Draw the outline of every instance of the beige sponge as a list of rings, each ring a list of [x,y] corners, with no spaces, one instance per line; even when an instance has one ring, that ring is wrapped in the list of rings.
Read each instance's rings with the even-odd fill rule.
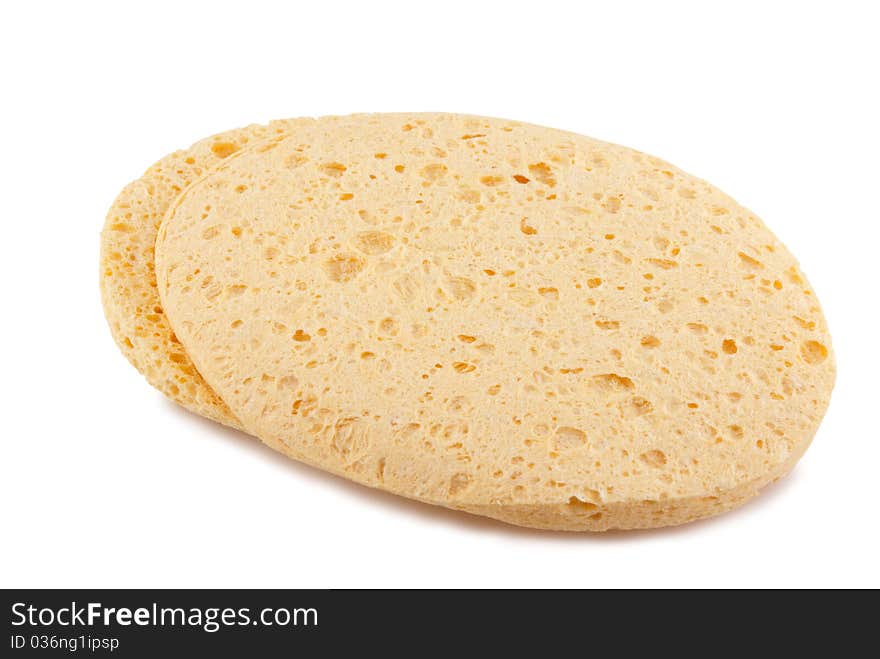
[[[233,427],[241,426],[223,402],[202,379],[174,334],[163,311],[156,287],[154,267],[154,244],[159,225],[171,202],[192,182],[227,157],[254,142],[289,130],[298,120],[273,122],[270,126],[254,125],[226,132],[201,140],[189,148],[172,153],[150,167],[141,178],[126,186],[114,202],[107,216],[101,236],[100,276],[103,305],[114,339],[129,361],[158,389],[175,401],[194,412]]]
[[[322,118],[236,154],[183,191],[166,216],[155,245],[160,304],[195,367],[244,427],[286,455],[367,485],[424,501],[537,528],[583,530],[664,526],[709,516],[736,506],[788,471],[809,444],[827,406],[835,375],[830,338],[817,300],[791,254],[754,215],[712,186],[652,156],[570,133],[506,120],[444,114],[387,115]],[[162,382],[179,382],[162,371]]]

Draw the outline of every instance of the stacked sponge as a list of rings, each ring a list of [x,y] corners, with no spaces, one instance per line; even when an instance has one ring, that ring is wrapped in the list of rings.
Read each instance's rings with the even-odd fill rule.
[[[101,280],[106,313],[119,348],[158,390],[199,414],[252,434],[286,455],[358,482],[412,498],[536,528],[583,531],[673,525],[729,510],[788,472],[807,447],[825,411],[835,377],[830,341],[819,303],[790,253],[755,216],[715,188],[650,155],[566,132],[507,120],[448,114],[388,114],[289,120],[227,132],[164,158],[122,192],[109,213],[102,237]]]

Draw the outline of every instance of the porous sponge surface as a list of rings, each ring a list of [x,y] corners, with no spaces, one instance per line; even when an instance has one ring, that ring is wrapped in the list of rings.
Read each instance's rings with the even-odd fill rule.
[[[738,505],[790,469],[809,444],[827,405],[834,379],[834,361],[822,310],[794,258],[757,217],[714,187],[652,156],[570,133],[506,120],[443,114],[325,117],[239,153],[183,192],[169,211],[157,238],[157,276],[163,308],[194,365],[248,431],[290,456],[362,483],[409,497],[537,528],[595,530],[660,526],[705,517]]]
[[[238,429],[240,425],[221,399],[203,380],[175,335],[163,311],[156,287],[154,264],[154,247],[159,224],[174,199],[193,182],[227,157],[255,142],[291,128],[295,120],[274,122],[270,125],[253,125],[212,136],[167,156],[150,167],[142,177],[126,186],[118,196],[109,210],[101,236],[100,285],[104,310],[114,338],[121,351],[151,384],[170,398],[193,412]]]

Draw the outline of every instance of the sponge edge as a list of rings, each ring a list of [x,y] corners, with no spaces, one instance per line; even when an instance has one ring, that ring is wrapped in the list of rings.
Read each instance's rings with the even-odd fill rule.
[[[242,429],[241,425],[226,405],[201,377],[174,333],[162,308],[156,287],[154,264],[155,237],[162,219],[174,199],[194,181],[228,157],[255,143],[291,129],[300,120],[283,120],[264,125],[253,125],[217,134],[197,142],[187,149],[177,151],[156,162],[142,176],[125,187],[113,203],[107,215],[101,235],[100,266],[100,288],[105,314],[115,341],[122,352],[153,386],[174,401],[193,412],[231,427]]]
[[[463,511],[494,518],[514,525],[545,530],[568,531],[581,531],[636,530],[678,525],[712,517],[739,507],[759,494],[764,487],[777,481],[789,473],[809,446],[809,440],[802,443],[796,454],[761,478],[740,484],[712,495],[702,495],[660,500],[644,500],[637,502],[617,502],[604,505],[571,497],[568,502],[553,506],[542,504],[497,506],[487,505],[475,505],[462,507]]]
[[[447,483],[453,488],[462,471],[449,478],[430,479],[439,482],[439,487],[419,488],[411,477],[395,478],[384,457],[379,460],[375,471],[360,474],[353,479],[350,469],[318,459],[293,447],[288,443],[267,435],[261,438],[269,447],[297,461],[363,485],[432,505],[437,505],[461,512],[489,518],[515,526],[545,531],[578,532],[634,531],[680,525],[713,517],[740,507],[757,496],[765,488],[789,474],[810,445],[812,437],[801,443],[789,458],[761,477],[726,489],[718,488],[715,493],[658,499],[603,501],[601,497],[589,492],[560,501],[551,500],[528,503],[482,503],[458,502],[441,494]],[[417,458],[406,465],[406,470],[426,474],[433,468],[431,464],[419,465]]]
[[[826,408],[834,381],[834,361],[822,311],[793,257],[755,216],[715,188],[652,156],[561,131],[490,118],[428,114],[325,117],[287,137],[274,138],[222,164],[180,196],[169,211],[157,238],[157,275],[164,306],[195,364],[249,430],[279,452],[332,473],[407,497],[535,528],[578,531],[659,527],[714,515],[739,505],[788,471],[807,448]]]

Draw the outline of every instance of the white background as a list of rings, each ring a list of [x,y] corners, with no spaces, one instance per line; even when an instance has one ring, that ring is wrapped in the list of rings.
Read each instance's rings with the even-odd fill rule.
[[[869,2],[642,2],[431,2],[188,3],[151,1],[134,3],[5,3],[0,11],[2,219],[2,455],[0,461],[0,586],[9,587],[675,586],[880,586],[877,483],[880,472],[880,324],[877,309],[880,292],[880,130],[878,21]],[[103,319],[98,290],[99,233],[105,213],[119,189],[162,155],[224,129],[286,116],[431,110],[502,116],[571,130],[653,153],[718,185],[760,215],[799,258],[830,321],[840,372],[831,407],[812,447],[792,475],[737,512],[677,529],[600,535],[564,535],[525,530],[394,498],[293,463],[246,436],[208,423],[167,403],[119,354]]]

